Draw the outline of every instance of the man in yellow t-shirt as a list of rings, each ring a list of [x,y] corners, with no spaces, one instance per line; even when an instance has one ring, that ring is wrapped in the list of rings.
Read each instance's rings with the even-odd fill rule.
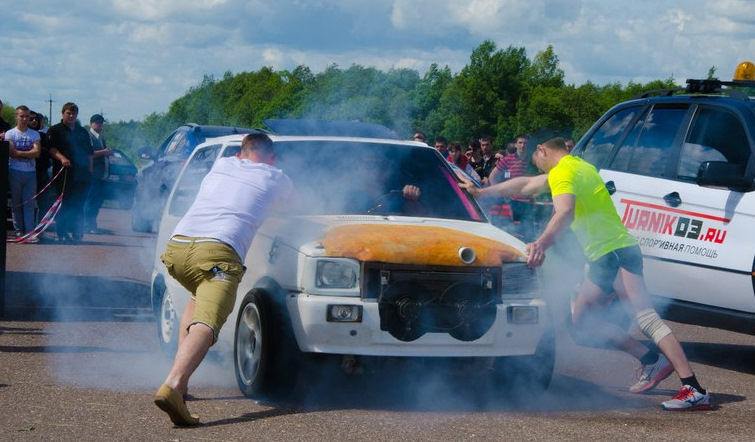
[[[599,338],[601,342],[626,352],[639,360],[642,365],[638,381],[628,389],[635,394],[651,390],[675,370],[684,384],[679,394],[660,405],[667,410],[697,410],[710,408],[708,392],[701,387],[681,346],[671,331],[653,308],[644,283],[642,253],[635,239],[623,225],[602,179],[593,166],[579,158],[570,155],[562,137],[550,137],[538,144],[532,156],[533,163],[546,174],[530,177],[518,177],[480,190],[470,183],[459,184],[475,197],[506,196],[519,194],[530,195],[551,191],[553,198],[553,214],[544,231],[534,242],[527,244],[528,264],[532,267],[542,266],[546,249],[553,245],[559,235],[568,227],[572,229],[589,262],[589,270],[579,287],[576,302],[572,312],[572,319],[576,333]],[[657,344],[663,354],[659,354],[630,336],[627,331],[594,314],[603,311],[616,295],[633,307],[640,330]]]

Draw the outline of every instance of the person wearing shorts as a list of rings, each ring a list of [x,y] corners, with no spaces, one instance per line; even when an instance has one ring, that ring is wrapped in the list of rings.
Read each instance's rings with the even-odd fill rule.
[[[168,415],[175,425],[197,425],[200,417],[189,413],[184,400],[190,377],[203,360],[209,349],[217,340],[219,332],[234,307],[237,289],[245,270],[243,262],[257,230],[275,206],[288,198],[292,191],[292,182],[282,171],[274,167],[275,157],[272,141],[264,133],[254,133],[244,136],[240,153],[235,157],[219,158],[202,182],[198,194],[186,214],[177,224],[161,258],[169,274],[192,294],[182,315],[177,350],[171,371],[154,396],[154,403]]]
[[[530,177],[518,177],[480,190],[470,183],[460,183],[474,197],[507,196],[519,194],[532,195],[550,191],[553,197],[553,214],[542,234],[532,243],[527,244],[528,264],[532,267],[542,266],[545,258],[545,252],[567,227],[571,229],[581,246],[588,261],[588,273],[579,286],[572,310],[572,321],[575,333],[580,339],[622,350],[636,358],[642,364],[637,382],[628,389],[635,394],[649,391],[676,370],[683,386],[678,395],[660,405],[667,410],[697,410],[709,408],[710,394],[701,387],[680,344],[670,329],[654,310],[644,282],[641,251],[636,240],[623,225],[602,179],[594,167],[580,158],[569,155],[564,138],[542,135],[532,156],[534,164],[546,174]],[[606,320],[604,311],[615,295],[633,309],[638,328],[657,345],[662,354],[636,340],[624,329]]]

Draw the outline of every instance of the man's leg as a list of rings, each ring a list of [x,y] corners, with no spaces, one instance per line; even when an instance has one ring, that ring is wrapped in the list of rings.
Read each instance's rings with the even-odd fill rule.
[[[628,271],[622,268],[619,273],[615,287],[619,296],[624,298],[630,303],[636,314],[650,310],[654,310],[648,295],[643,276]],[[656,313],[653,317],[652,321],[658,322],[658,327],[666,327],[665,335],[659,339],[652,336],[647,337],[655,341],[659,348],[671,363],[678,375],[682,378],[687,378],[693,375],[691,366],[679,342],[665,324],[660,323]],[[644,329],[642,333],[648,333]]]
[[[182,330],[179,335],[179,344],[172,368],[165,381],[156,394],[154,401],[157,406],[168,414],[173,423],[179,425],[196,425],[199,421],[199,417],[189,413],[183,398],[188,388],[188,382],[191,376],[203,360],[212,344],[214,335],[211,328],[201,323],[196,323],[190,326],[195,308],[195,302],[192,298],[185,308],[182,318]],[[183,332],[188,326],[188,331]]]
[[[680,344],[670,329],[657,314],[653,308],[641,273],[634,273],[622,268],[619,273],[615,286],[619,295],[626,298],[637,312],[637,320],[640,328],[645,335],[654,340],[669,362],[677,373],[682,383],[682,387],[679,393],[671,399],[662,403],[661,407],[666,410],[678,411],[703,410],[711,408],[709,403],[710,395],[699,383]],[[669,374],[658,373],[654,378],[645,375],[645,372],[663,365],[663,360],[655,364],[642,366],[644,379],[651,379],[649,386],[640,389],[640,391],[648,391]]]
[[[36,191],[36,177],[35,172],[25,172],[23,176],[22,187],[23,185],[22,198],[24,203],[23,208],[23,228],[25,233],[29,233],[33,231],[35,227],[34,216],[35,202],[34,198]]]
[[[14,229],[17,234],[23,234],[23,209],[22,205],[23,201],[22,189],[20,172],[11,169],[9,172],[9,176],[8,180],[11,199],[11,206],[13,226]]]
[[[71,229],[72,229],[71,233],[75,241],[79,241],[82,239],[84,231],[84,206],[88,192],[89,181],[78,182],[74,180],[73,187],[71,190],[74,195],[72,195],[73,199],[72,204],[75,208],[72,210]]]
[[[187,392],[189,378],[198,367],[206,355],[213,342],[213,332],[211,328],[204,324],[200,323],[195,323],[189,327],[188,331],[183,339],[179,338],[179,345],[172,368],[164,383],[183,395]]]
[[[632,337],[629,333],[613,323],[606,321],[603,316],[607,303],[612,299],[599,287],[589,279],[585,277],[578,290],[578,296],[572,312],[572,321],[576,328],[578,333],[597,339],[611,347],[626,352],[639,360],[647,353],[648,348]]]

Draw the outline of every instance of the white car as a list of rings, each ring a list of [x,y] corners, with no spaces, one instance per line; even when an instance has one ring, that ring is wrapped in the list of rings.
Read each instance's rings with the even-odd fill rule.
[[[239,388],[249,397],[282,391],[291,386],[313,358],[343,360],[342,367],[373,363],[392,358],[424,358],[453,360],[465,369],[491,374],[499,384],[543,391],[550,383],[555,359],[555,338],[549,306],[543,298],[539,274],[526,266],[523,243],[489,223],[476,201],[458,187],[455,173],[435,149],[420,143],[381,138],[272,135],[279,167],[293,179],[297,203],[291,208],[270,218],[258,231],[245,261],[247,271],[239,287],[235,308],[212,350],[233,355]],[[177,325],[189,295],[168,273],[159,258],[175,226],[190,205],[202,179],[217,158],[238,153],[243,134],[211,139],[198,146],[184,167],[172,191],[161,220],[152,279],[152,295],[161,344],[168,349],[176,346]],[[417,185],[422,192],[418,201],[405,200],[401,191],[403,185]]]
[[[755,334],[755,163],[755,101],[738,91],[724,86],[755,87],[755,82],[751,77],[748,81],[688,80],[687,90],[655,91],[616,106],[607,112],[580,141],[572,152],[598,167],[624,224],[637,239],[643,252],[645,277],[649,290],[655,297],[659,312],[666,317],[679,321]]]

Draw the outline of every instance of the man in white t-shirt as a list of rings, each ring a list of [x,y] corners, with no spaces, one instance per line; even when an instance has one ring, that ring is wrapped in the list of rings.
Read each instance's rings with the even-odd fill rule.
[[[264,133],[253,133],[245,136],[239,156],[218,159],[202,182],[196,198],[176,227],[164,253],[161,257],[169,273],[193,295],[182,315],[178,348],[172,369],[154,397],[155,404],[168,414],[175,425],[197,425],[199,417],[189,413],[183,398],[187,391],[189,378],[202,361],[210,347],[216,342],[218,334],[234,306],[237,288],[245,270],[243,262],[257,230],[277,203],[287,199],[292,191],[292,182],[282,171],[274,167],[275,157],[272,141]]]
[[[16,238],[20,240],[23,236],[32,232],[35,226],[34,214],[36,186],[36,158],[40,156],[41,144],[39,133],[28,127],[30,115],[30,109],[24,105],[16,107],[16,116],[17,126],[5,132],[5,138],[9,143],[9,180],[11,195],[14,228]],[[38,242],[37,237],[30,237],[23,242],[33,243]]]

